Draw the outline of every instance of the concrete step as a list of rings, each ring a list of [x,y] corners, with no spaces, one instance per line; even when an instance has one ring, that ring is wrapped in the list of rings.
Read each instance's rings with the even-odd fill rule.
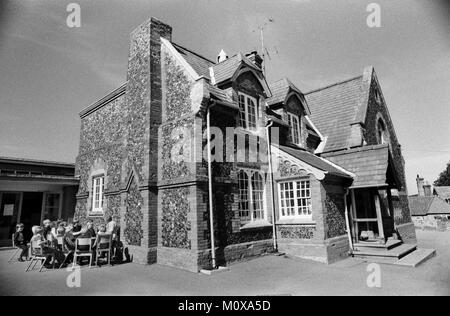
[[[424,249],[418,248],[418,249],[407,255],[402,258],[395,263],[397,265],[412,267],[416,267],[422,263],[435,256],[436,254],[436,250],[434,249]]]
[[[354,244],[354,249],[359,251],[360,250],[372,249],[374,251],[384,251],[389,250],[398,246],[402,244],[403,243],[399,240],[389,240],[384,244],[383,244],[372,242],[359,242]]]
[[[417,245],[413,244],[402,244],[390,249],[377,249],[366,247],[353,250],[353,255],[356,257],[366,258],[367,257],[377,257],[397,260],[403,257],[417,249]]]

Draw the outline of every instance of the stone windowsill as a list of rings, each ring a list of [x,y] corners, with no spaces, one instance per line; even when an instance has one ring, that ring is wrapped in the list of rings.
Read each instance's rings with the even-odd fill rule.
[[[312,220],[297,218],[294,218],[290,219],[281,219],[276,222],[277,225],[316,225],[316,222]]]
[[[88,217],[103,217],[104,215],[104,213],[102,212],[89,212],[88,215]]]
[[[266,220],[259,220],[257,221],[249,222],[240,227],[240,230],[255,229],[259,228],[272,227],[272,223],[271,223]]]

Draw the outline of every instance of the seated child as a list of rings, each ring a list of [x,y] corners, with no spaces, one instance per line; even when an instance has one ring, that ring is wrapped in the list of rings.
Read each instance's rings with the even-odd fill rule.
[[[48,255],[48,259],[50,256],[54,256],[55,259],[59,266],[63,262],[65,258],[65,257],[63,253],[57,249],[52,247],[50,242],[44,238],[44,230],[42,227],[38,226],[33,226],[32,230],[33,232],[33,237],[31,238],[31,242],[34,248],[39,247],[42,255]]]
[[[65,229],[64,239],[63,246],[66,251],[73,251],[75,248],[75,237],[73,234],[73,225],[71,224],[69,224]]]

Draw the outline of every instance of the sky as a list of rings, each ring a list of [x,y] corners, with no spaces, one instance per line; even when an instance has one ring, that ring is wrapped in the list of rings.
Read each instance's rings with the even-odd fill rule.
[[[74,162],[78,151],[80,121],[79,112],[124,82],[126,77],[129,35],[133,29],[152,15],[173,27],[173,41],[214,60],[222,48],[231,56],[240,51],[261,50],[258,27],[264,25],[264,40],[270,59],[266,57],[267,78],[270,83],[286,76],[304,92],[362,74],[364,66],[374,66],[402,148],[406,164],[407,185],[410,194],[416,193],[415,177],[418,173],[432,184],[450,159],[450,6],[446,0],[421,1],[407,0],[386,1],[342,0],[230,0],[226,1],[206,0],[163,0],[159,1],[137,0],[0,0],[0,156],[20,157],[70,162]],[[79,3],[81,11],[81,27],[69,28],[65,22],[69,13],[65,10],[70,3]],[[374,1],[380,6],[381,28],[367,27],[367,5]]]

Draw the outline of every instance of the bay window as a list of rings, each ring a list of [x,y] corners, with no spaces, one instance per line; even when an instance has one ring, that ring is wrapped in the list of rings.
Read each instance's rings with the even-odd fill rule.
[[[280,216],[282,218],[292,218],[294,217],[299,218],[310,219],[312,218],[311,195],[310,184],[309,180],[301,180],[299,181],[295,181],[281,182],[278,186],[279,190]]]

